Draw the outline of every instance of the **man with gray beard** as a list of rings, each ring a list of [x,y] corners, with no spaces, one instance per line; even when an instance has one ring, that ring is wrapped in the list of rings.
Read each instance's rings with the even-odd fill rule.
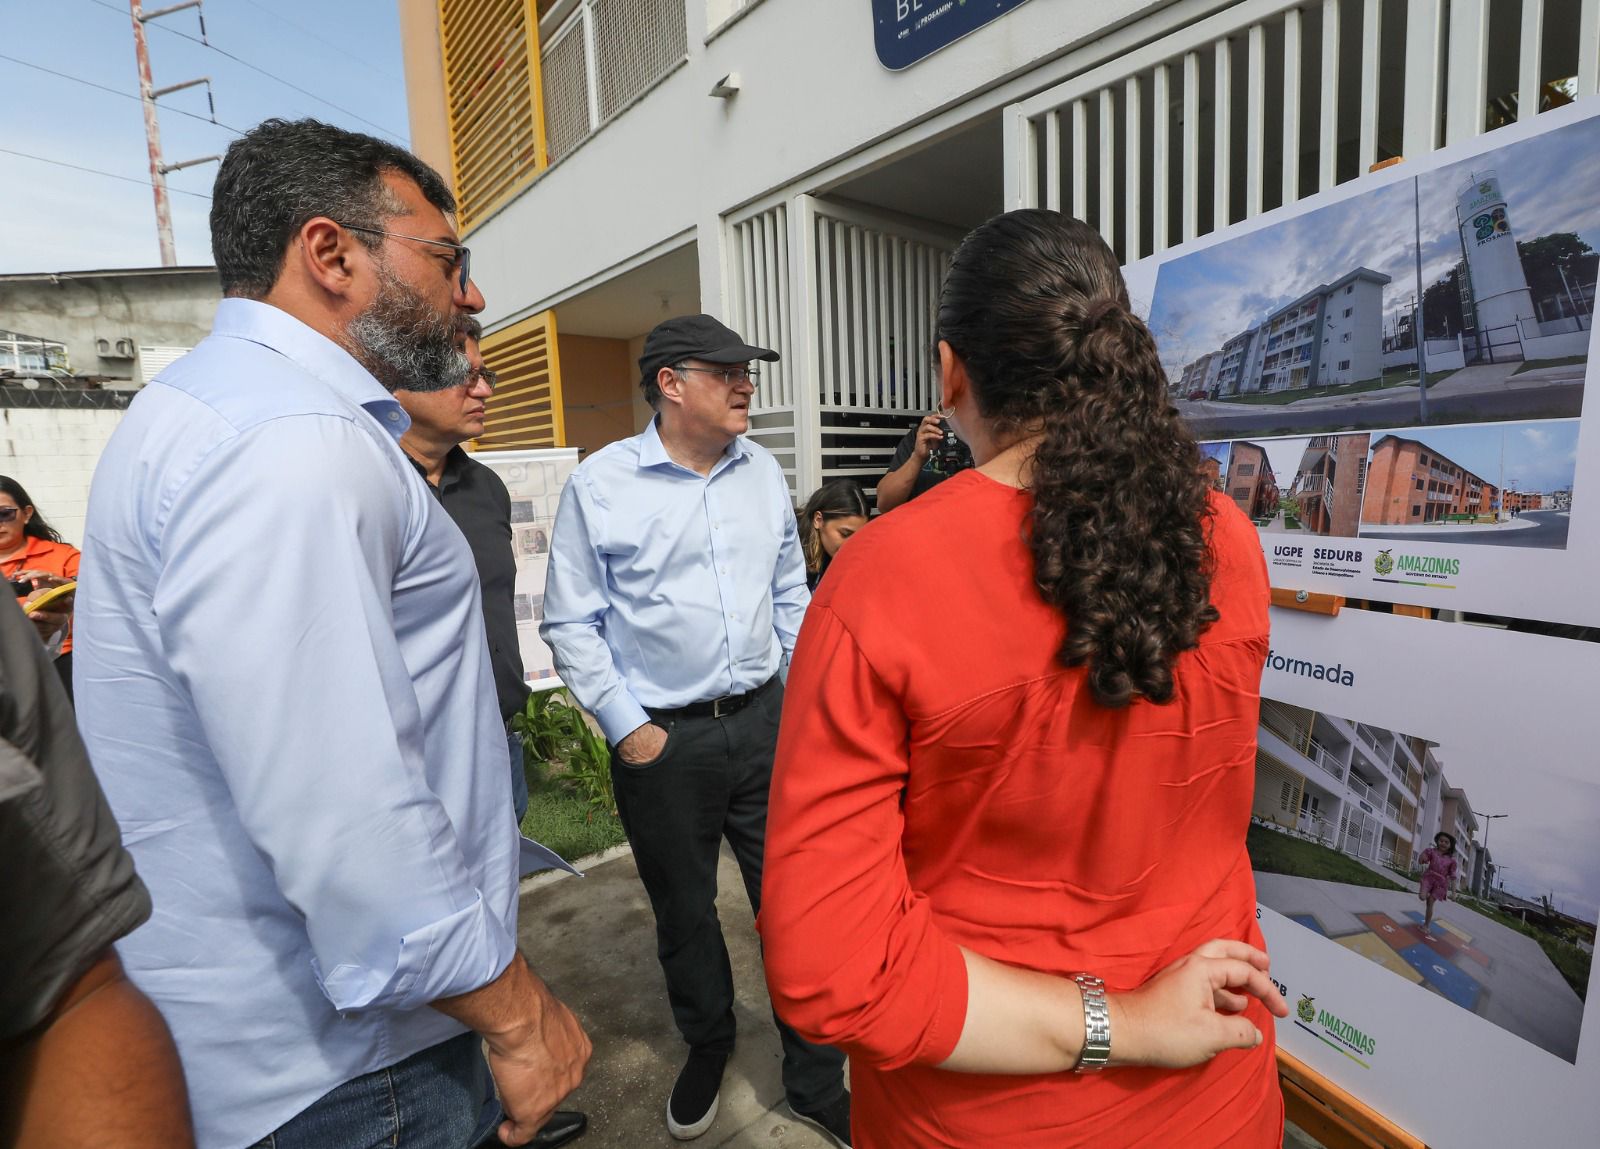
[[[232,144],[218,174],[210,224],[224,295],[210,336],[140,392],[103,454],[91,491],[80,584],[76,668],[84,736],[133,858],[153,895],[154,917],[118,947],[129,975],[166,1016],[185,1068],[200,1149],[341,1149],[383,1144],[403,1149],[469,1149],[497,1132],[507,1144],[538,1143],[541,1124],[580,1079],[591,1049],[581,1026],[516,951],[518,836],[471,552],[397,443],[409,420],[391,392],[460,387],[469,372],[460,336],[482,302],[450,220],[454,200],[437,173],[394,145],[318,123],[269,120]]]

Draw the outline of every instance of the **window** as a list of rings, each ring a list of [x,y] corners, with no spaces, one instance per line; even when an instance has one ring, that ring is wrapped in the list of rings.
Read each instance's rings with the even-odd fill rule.
[[[1254,475],[1256,470],[1256,465],[1253,463],[1241,463],[1236,469],[1236,474],[1240,477],[1249,477]]]
[[[1249,498],[1250,490],[1249,486],[1241,486],[1234,489],[1231,496],[1236,500],[1246,500]]]
[[[1341,342],[1347,343],[1351,341],[1352,333],[1347,331],[1342,334],[1341,338]]]
[[[1415,518],[1419,516],[1421,512],[1421,508],[1420,505],[1413,505],[1411,508],[1411,517]]]
[[[1344,290],[1344,294],[1348,295],[1353,294],[1354,286],[1353,284],[1346,286]]]
[[[1424,487],[1424,482],[1420,477],[1415,480],[1415,486],[1417,490],[1422,490]]]
[[[1351,361],[1347,359],[1339,362],[1338,370],[1343,371],[1349,370],[1351,365]]]
[[[1350,318],[1353,314],[1353,308],[1345,308],[1343,314],[1345,318]]]

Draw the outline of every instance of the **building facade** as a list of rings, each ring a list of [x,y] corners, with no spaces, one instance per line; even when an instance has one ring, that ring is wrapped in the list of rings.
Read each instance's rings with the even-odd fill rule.
[[[1224,482],[1225,491],[1248,517],[1257,521],[1270,519],[1278,510],[1279,494],[1274,475],[1264,449],[1255,443],[1241,440],[1231,443],[1227,472]]]
[[[667,314],[706,310],[784,357],[762,380],[752,433],[776,453],[798,495],[839,474],[874,481],[902,430],[938,404],[931,354],[938,287],[953,247],[971,227],[1010,207],[1055,207],[1091,222],[1127,263],[1364,175],[1376,161],[1413,157],[1481,133],[1528,52],[1459,5],[1149,0],[1021,4],[921,60],[880,62],[877,44],[912,45],[958,17],[953,6],[869,5],[859,0],[399,0],[414,148],[453,180],[478,282],[487,299],[485,351],[505,382],[491,407],[484,448],[573,443],[590,449],[643,425],[633,368],[642,334]],[[1277,349],[1273,384],[1369,375],[1360,345],[1345,354],[1342,304],[1303,362],[1304,337]],[[1206,393],[1238,394],[1262,386],[1266,343],[1248,335],[1223,351]],[[1578,11],[1546,13],[1546,42],[1576,42]],[[1600,86],[1584,69],[1573,82],[1580,97]]]
[[[1366,477],[1369,435],[1316,436],[1309,440],[1298,465],[1289,496],[1296,505],[1304,529],[1316,534],[1353,537],[1357,534]]]
[[[178,355],[196,345],[208,333],[221,292],[214,267],[173,267],[0,275],[0,328],[24,334],[30,340],[56,344],[63,350],[50,358],[53,369],[108,385],[137,388]],[[0,341],[0,368],[6,367],[4,341]]]
[[[1501,492],[1495,486],[1417,440],[1386,434],[1372,448],[1361,512],[1361,522],[1382,525],[1409,525],[1492,516],[1500,505]]]
[[[1443,808],[1443,773],[1428,741],[1264,698],[1258,739],[1253,817],[1365,861],[1409,872],[1437,829],[1428,811],[1455,819],[1461,810],[1459,804]]]

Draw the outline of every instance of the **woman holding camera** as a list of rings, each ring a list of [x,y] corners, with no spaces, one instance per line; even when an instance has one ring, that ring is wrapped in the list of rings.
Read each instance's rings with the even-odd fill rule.
[[[78,549],[62,541],[60,536],[37,511],[25,489],[12,477],[0,475],[0,573],[10,582],[17,599],[48,647],[61,637],[55,664],[71,697],[71,597],[57,601],[44,611],[29,611],[29,604],[53,589],[77,578],[80,556]]]
[[[792,661],[771,796],[761,925],[769,985],[777,1012],[806,1038],[843,1047],[852,1057],[855,1149],[981,1145],[1003,1149],[1085,1146],[1269,1149],[1283,1137],[1271,1020],[1289,1009],[1268,975],[1245,839],[1252,801],[1259,684],[1268,638],[1266,569],[1255,530],[1226,497],[1207,488],[1196,445],[1172,408],[1151,332],[1131,311],[1115,257],[1092,228],[1051,211],[1014,211],[978,228],[956,250],[941,296],[937,335],[944,403],[978,463],[855,538],[813,600]]]

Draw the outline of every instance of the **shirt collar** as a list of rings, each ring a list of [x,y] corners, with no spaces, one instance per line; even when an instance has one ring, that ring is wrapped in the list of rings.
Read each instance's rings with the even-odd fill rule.
[[[687,470],[671,458],[661,440],[658,427],[660,416],[656,414],[639,437],[640,442],[638,465],[641,469],[667,465]],[[724,455],[713,470],[713,474],[718,470],[741,460],[750,453],[744,436],[736,436],[725,450]]]
[[[410,427],[410,418],[398,402],[348,351],[280,308],[260,301],[231,297],[218,303],[211,334],[255,342],[285,356],[348,400],[365,408],[396,441]]]

